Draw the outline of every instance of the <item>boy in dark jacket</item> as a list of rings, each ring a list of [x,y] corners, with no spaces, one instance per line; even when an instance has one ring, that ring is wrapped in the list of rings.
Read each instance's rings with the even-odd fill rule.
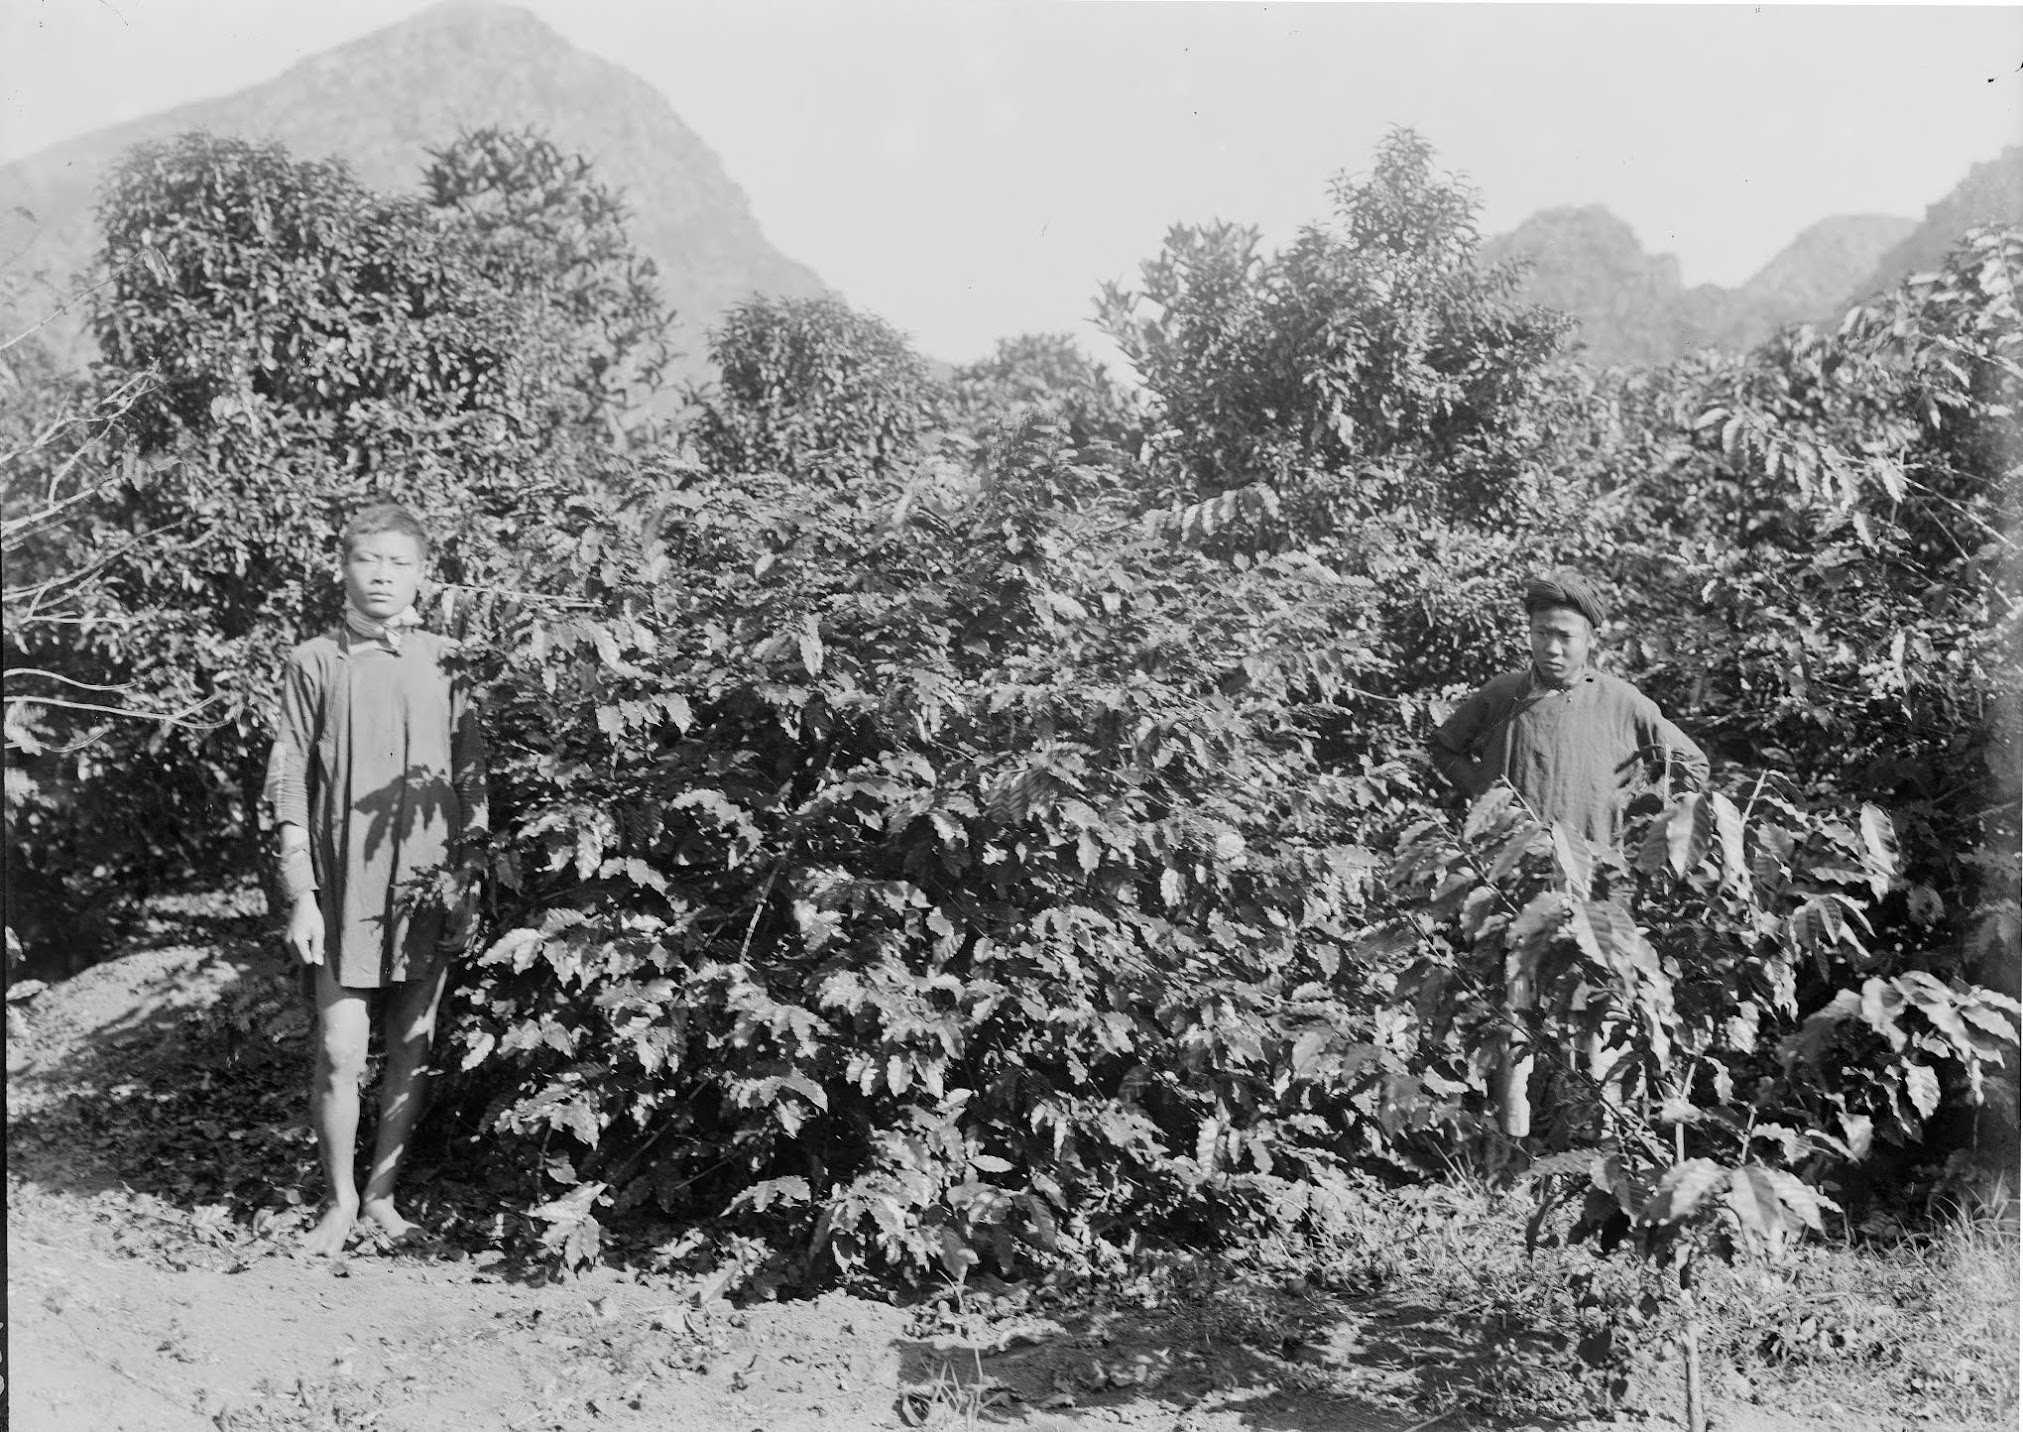
[[[295,648],[289,659],[265,793],[279,839],[282,882],[289,907],[288,942],[314,979],[318,1044],[311,1104],[330,1202],[304,1244],[310,1254],[336,1255],[359,1222],[398,1238],[412,1229],[395,1204],[395,1183],[426,1092],[430,1043],[450,963],[470,932],[408,897],[486,825],[485,758],[479,725],[461,683],[444,665],[455,642],[420,629],[413,605],[429,554],[429,533],[406,508],[383,502],[357,513],[343,534],[344,621]],[[354,1167],[359,1101],[375,1004],[388,1050],[376,1146],[362,1193]]]
[[[1524,597],[1533,660],[1528,668],[1495,678],[1463,702],[1430,740],[1429,753],[1438,769],[1473,800],[1501,778],[1511,784],[1541,820],[1562,822],[1600,845],[1618,839],[1625,797],[1645,782],[1660,782],[1676,771],[1704,784],[1709,764],[1701,749],[1630,683],[1596,670],[1589,663],[1596,632],[1607,615],[1594,588],[1576,573],[1563,571],[1530,581]]]

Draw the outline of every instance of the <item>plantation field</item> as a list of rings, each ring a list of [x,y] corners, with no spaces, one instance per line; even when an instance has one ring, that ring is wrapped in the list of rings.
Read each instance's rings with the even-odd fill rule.
[[[1567,316],[1517,301],[1520,271],[1481,257],[1475,193],[1400,129],[1283,250],[1242,224],[1180,225],[1095,311],[1130,372],[1121,382],[1061,334],[1025,334],[943,376],[884,321],[832,299],[751,298],[710,333],[712,381],[662,405],[668,315],[616,192],[538,133],[480,130],[431,155],[418,193],[373,192],[340,166],[199,133],[133,151],[106,182],[90,322],[105,361],[71,374],[31,340],[0,342],[10,1235],[18,1411],[53,1426],[450,1427],[954,1425],[1417,1428],[1684,1419],[1696,1385],[1723,1428],[2014,1425],[2023,825],[2023,228],[1990,226],[1835,324],[1651,370],[1590,368]],[[342,619],[345,523],[384,498],[416,514],[414,603],[485,737],[452,858],[388,894],[469,937],[433,1046],[443,1077],[405,1176],[428,1240],[309,1263],[292,1254],[323,1190],[305,1117],[307,1014],[255,887],[290,823],[267,780],[289,651]],[[1586,823],[1482,769],[1458,791],[1430,752],[1532,663],[1519,600],[1533,578],[1572,568],[1598,691],[1635,690],[1708,757],[1681,766],[1641,734]],[[413,771],[352,799],[369,830],[422,789]]]
[[[1345,1429],[1666,1425],[1679,1414],[1679,1369],[1667,1343],[1588,1319],[1570,1304],[1569,1280],[1603,1266],[1585,1250],[1515,1254],[1525,1203],[1465,1188],[1372,1189],[1320,1238],[1262,1236],[1218,1259],[1149,1254],[1105,1277],[1058,1285],[977,1280],[964,1290],[894,1302],[835,1291],[813,1298],[723,1300],[676,1256],[682,1230],[638,1221],[615,1232],[599,1266],[555,1279],[523,1189],[488,1186],[482,1167],[446,1140],[423,1152],[421,1215],[438,1237],[411,1252],[360,1245],[334,1265],[291,1253],[315,1179],[304,1117],[302,1028],[285,1017],[292,981],[241,893],[159,903],[121,956],[10,1006],[8,1110],[9,1404],[15,1429],[495,1429],[658,1428],[672,1431],[982,1425],[1022,1428]],[[1959,1224],[1941,1237],[1878,1254],[1833,1243],[1727,1288],[1704,1333],[1713,1426],[1732,1432],[2015,1426],[2015,1244],[2010,1236]],[[1579,1335],[1622,1338],[1601,1377],[1569,1345]]]

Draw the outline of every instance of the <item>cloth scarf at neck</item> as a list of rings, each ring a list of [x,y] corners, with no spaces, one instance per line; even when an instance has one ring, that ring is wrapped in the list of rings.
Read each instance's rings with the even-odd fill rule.
[[[383,622],[377,621],[359,610],[356,606],[347,603],[345,611],[346,623],[352,632],[366,639],[383,641],[389,650],[396,653],[400,652],[405,629],[421,626],[421,619],[412,604]]]

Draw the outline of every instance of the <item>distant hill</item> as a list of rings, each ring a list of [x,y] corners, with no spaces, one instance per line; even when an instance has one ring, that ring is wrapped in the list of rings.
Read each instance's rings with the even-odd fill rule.
[[[1677,260],[1673,256],[1647,254],[1628,224],[1601,206],[1553,208],[1533,215],[1512,232],[1484,242],[1482,253],[1488,261],[1525,258],[1532,264],[1518,296],[1569,314],[1581,321],[1580,338],[1590,359],[1601,364],[1649,364],[1666,362],[1692,345],[1694,331]]]
[[[1927,209],[1923,221],[1888,249],[1862,279],[1843,290],[1841,308],[1890,288],[1908,276],[1936,268],[1962,236],[1972,228],[1991,223],[2023,224],[2023,146],[2011,146],[1994,160],[1976,165],[1954,189]]]
[[[1831,217],[1811,225],[1734,293],[1726,322],[1711,326],[1705,340],[1718,348],[1747,348],[1788,323],[1835,320],[1846,308],[1846,297],[1859,277],[1872,269],[1877,257],[1911,233],[1917,227],[1911,219],[1881,214]]]
[[[461,129],[491,124],[540,127],[563,148],[591,155],[602,178],[627,192],[636,240],[659,267],[663,292],[678,316],[679,377],[703,372],[704,330],[744,295],[815,296],[827,290],[816,274],[771,247],[744,194],[661,94],[631,72],[578,51],[531,14],[510,5],[459,0],[303,61],[265,84],[89,134],[0,168],[0,334],[23,326],[7,304],[8,281],[36,273],[60,287],[87,264],[98,246],[92,211],[98,181],[132,144],[197,129],[254,139],[277,139],[302,158],[340,157],[373,188],[415,189],[428,149],[449,143]],[[1975,168],[1920,221],[1876,215],[1829,218],[1810,226],[1739,289],[1683,285],[1675,257],[1646,252],[1629,225],[1600,206],[1545,210],[1482,246],[1489,259],[1524,256],[1534,263],[1521,296],[1575,315],[1589,359],[1598,363],[1659,364],[1700,346],[1746,348],[1789,321],[1834,321],[1848,304],[1935,265],[1970,226],[1995,219],[2023,222],[2023,145]],[[61,360],[80,361],[89,349],[75,320],[44,331]],[[22,311],[35,318],[47,310],[45,293],[35,293]]]
[[[1673,256],[1648,254],[1627,224],[1601,206],[1551,209],[1534,215],[1509,233],[1486,240],[1481,249],[1489,260],[1526,257],[1533,265],[1519,293],[1523,299],[1569,312],[1580,321],[1585,354],[1593,363],[1638,365],[1666,362],[1698,347],[1744,350],[1793,322],[1834,323],[1854,304],[1893,287],[1910,274],[1935,269],[1968,229],[1988,223],[2023,223],[2023,146],[2011,146],[1994,160],[1977,165],[1919,220],[1879,215],[1842,216],[1815,222],[1741,287],[1684,286]]]
[[[340,157],[369,186],[385,190],[416,190],[428,149],[444,147],[462,128],[535,126],[565,149],[590,156],[602,180],[625,190],[636,243],[658,265],[664,296],[678,315],[682,373],[700,372],[706,327],[731,304],[752,292],[813,297],[827,291],[815,273],[775,250],[760,230],[745,196],[712,153],[653,87],[632,73],[575,49],[529,12],[503,4],[451,3],[305,60],[265,84],[92,133],[0,168],[0,255],[17,274],[39,272],[59,284],[83,268],[98,247],[92,208],[98,182],[128,146],[193,130],[281,143],[303,158]],[[82,342],[74,325],[54,333],[60,356],[78,359]]]
[[[1510,233],[1485,241],[1482,253],[1491,260],[1526,257],[1533,265],[1519,293],[1524,300],[1560,309],[1578,318],[1586,356],[1597,364],[1657,365],[1707,345],[1736,351],[1756,344],[1787,323],[1834,318],[1844,305],[1839,302],[1882,255],[1917,227],[1913,220],[1884,216],[1845,216],[1814,223],[1738,289],[1683,284],[1675,256],[1647,253],[1628,224],[1601,206],[1542,210]]]

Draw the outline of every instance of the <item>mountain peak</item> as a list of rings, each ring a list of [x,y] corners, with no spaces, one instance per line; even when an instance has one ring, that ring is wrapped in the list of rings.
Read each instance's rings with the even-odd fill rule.
[[[704,331],[729,305],[752,293],[810,297],[827,291],[816,275],[771,248],[744,196],[715,155],[653,87],[632,72],[578,49],[527,9],[493,0],[449,0],[409,18],[304,59],[266,83],[84,136],[0,168],[0,213],[17,205],[37,216],[28,262],[59,284],[88,263],[99,242],[91,209],[96,184],[129,146],[196,129],[256,141],[277,140],[300,158],[340,157],[370,187],[396,192],[417,189],[429,152],[452,142],[461,130],[489,126],[540,129],[560,147],[592,158],[599,179],[625,193],[637,247],[657,264],[664,296],[677,316],[678,372],[700,373]]]
[[[1995,159],[1976,165],[1948,194],[1927,208],[1923,221],[1878,214],[1840,215],[1812,223],[1738,289],[1682,285],[1675,258],[1646,253],[1629,225],[1600,205],[1547,209],[1481,246],[1485,260],[1526,259],[1530,266],[1518,296],[1576,316],[1588,358],[1603,365],[1665,363],[1699,347],[1746,350],[1792,322],[1835,323],[1853,305],[1893,287],[1910,274],[1935,268],[1970,229],[1990,223],[2023,224],[2023,146],[2010,146]]]
[[[1629,224],[1600,205],[1544,209],[1509,233],[1484,242],[1482,253],[1490,260],[1521,258],[1530,264],[1518,296],[1576,316],[1587,358],[1599,364],[1660,365],[1702,346],[1746,350],[1788,323],[1835,319],[1846,305],[1835,305],[1883,254],[1917,227],[1912,220],[1884,215],[1837,216],[1813,223],[1741,287],[1732,290],[1709,284],[1686,287],[1674,255],[1647,253]]]
[[[1581,320],[1581,339],[1591,360],[1603,364],[1652,364],[1670,360],[1686,340],[1675,313],[1683,290],[1678,260],[1670,254],[1648,254],[1628,223],[1600,204],[1552,208],[1535,213],[1510,233],[1485,241],[1481,252],[1487,261],[1523,260],[1530,266],[1518,293],[1523,300],[1556,308]]]
[[[445,0],[437,5],[296,62],[285,74],[351,65],[366,56],[410,61],[424,57],[468,64],[474,56],[492,61],[515,54],[547,63],[603,64],[582,52],[534,12],[503,0]]]
[[[1843,215],[1809,224],[1791,243],[1745,283],[1740,291],[1771,313],[1774,324],[1828,317],[1853,285],[1871,270],[1879,257],[1918,227],[1913,219],[1887,215]]]
[[[1845,307],[1889,289],[1912,274],[1936,268],[1955,244],[1971,229],[1988,224],[2023,225],[2023,146],[2008,146],[1994,159],[1976,164],[1952,190],[1927,208],[1924,218],[1887,250],[1856,284],[1852,279],[1842,291]]]

